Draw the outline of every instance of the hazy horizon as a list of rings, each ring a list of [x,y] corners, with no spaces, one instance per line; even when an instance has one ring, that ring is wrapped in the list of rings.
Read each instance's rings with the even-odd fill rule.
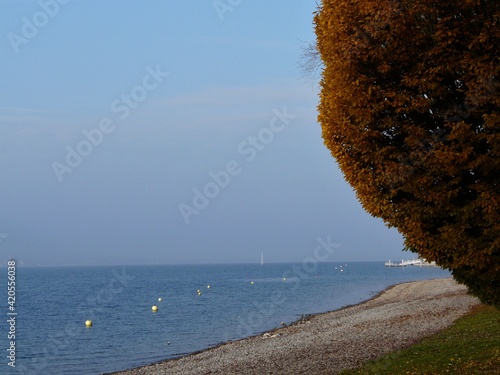
[[[317,118],[319,74],[315,82],[304,78],[300,66],[304,47],[315,40],[313,25],[314,0],[295,2],[242,1],[238,2],[188,0],[168,2],[38,0],[34,1],[5,1],[0,19],[1,50],[0,135],[0,259],[3,266],[10,257],[27,266],[238,263],[258,262],[263,251],[267,262],[300,262],[313,255],[318,238],[329,239],[339,245],[328,257],[328,262],[377,261],[414,257],[413,253],[402,252],[403,240],[400,234],[364,211],[323,142]]]

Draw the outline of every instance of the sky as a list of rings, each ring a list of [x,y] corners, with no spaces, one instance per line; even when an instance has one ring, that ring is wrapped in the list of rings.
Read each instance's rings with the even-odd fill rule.
[[[0,0],[0,259],[4,266],[10,257],[27,266],[180,264],[203,263],[257,263],[264,252],[265,262],[300,262],[312,256],[320,240],[337,244],[325,261],[380,261],[413,257],[402,251],[403,241],[401,235],[364,211],[324,144],[317,118],[319,74],[313,79],[305,78],[300,66],[303,49],[315,40],[313,18],[317,0],[171,0],[167,1],[93,0]]]

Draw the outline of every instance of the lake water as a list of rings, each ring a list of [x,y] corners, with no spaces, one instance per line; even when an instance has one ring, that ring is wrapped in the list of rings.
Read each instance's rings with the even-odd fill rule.
[[[3,352],[0,374],[27,374],[74,375],[97,374],[135,367],[187,354],[227,341],[253,335],[296,320],[303,314],[312,314],[336,309],[368,299],[388,286],[406,281],[450,277],[449,272],[433,267],[385,268],[383,262],[362,262],[338,263],[239,265],[174,265],[111,267],[16,268],[15,369],[8,365],[9,333],[7,294],[7,269],[3,267],[0,282],[4,320],[0,341]],[[87,329],[84,322],[92,319],[93,326]],[[152,305],[158,306],[158,312],[152,312]]]

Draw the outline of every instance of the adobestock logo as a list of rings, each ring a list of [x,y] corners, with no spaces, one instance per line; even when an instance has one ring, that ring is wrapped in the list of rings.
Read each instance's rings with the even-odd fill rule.
[[[212,171],[208,173],[210,180],[201,189],[197,188],[192,189],[194,194],[191,201],[192,205],[184,203],[179,203],[178,208],[183,219],[186,224],[190,224],[192,215],[199,215],[222,191],[228,187],[233,177],[239,175],[243,170],[242,164],[236,160],[231,160],[226,163],[225,169],[215,172]],[[275,108],[273,111],[274,116],[271,119],[267,127],[261,128],[256,136],[250,136],[239,144],[237,148],[238,154],[245,157],[246,162],[251,162],[257,157],[258,153],[262,151],[275,139],[275,135],[285,130],[286,126],[290,124],[290,119],[294,119],[296,115],[287,113],[287,109],[285,106],[282,111]]]
[[[234,11],[236,7],[240,6],[243,2],[245,0],[214,0],[212,4],[221,22],[224,21],[225,17],[225,13]]]
[[[20,52],[20,46],[28,43],[33,38],[38,35],[39,31],[47,25],[51,19],[55,17],[59,14],[61,6],[68,4],[71,0],[40,0],[38,3],[41,9],[41,10],[33,14],[31,18],[25,17],[21,18],[22,23],[20,35],[13,32],[8,32],[7,37],[16,55]]]
[[[52,162],[51,166],[59,182],[63,182],[65,173],[72,173],[74,169],[80,165],[85,157],[89,156],[97,146],[101,145],[106,134],[111,134],[116,128],[114,121],[110,118],[102,118],[97,127],[89,130],[85,129],[82,132],[84,139],[77,143],[75,147],[69,145],[65,147],[67,152],[64,163],[56,161]],[[130,114],[132,109],[138,108],[139,104],[145,101],[149,92],[157,88],[170,73],[161,71],[158,64],[154,70],[151,66],[146,67],[147,74],[143,78],[140,84],[133,87],[128,94],[123,94],[111,103],[110,108],[111,112],[116,113],[119,120],[125,120]]]

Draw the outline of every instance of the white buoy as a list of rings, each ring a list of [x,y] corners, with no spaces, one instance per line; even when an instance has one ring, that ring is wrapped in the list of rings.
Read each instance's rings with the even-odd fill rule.
[[[153,304],[152,309],[153,312],[157,312],[158,310],[158,308],[155,304],[154,306]]]
[[[92,326],[92,320],[86,320],[85,325],[87,328],[93,327]]]
[[[211,285],[207,285],[207,289],[210,289],[211,287]]]
[[[254,281],[251,281],[251,285],[255,284],[254,283]]]
[[[158,301],[161,302],[162,300],[161,296],[160,298],[159,296]]]

